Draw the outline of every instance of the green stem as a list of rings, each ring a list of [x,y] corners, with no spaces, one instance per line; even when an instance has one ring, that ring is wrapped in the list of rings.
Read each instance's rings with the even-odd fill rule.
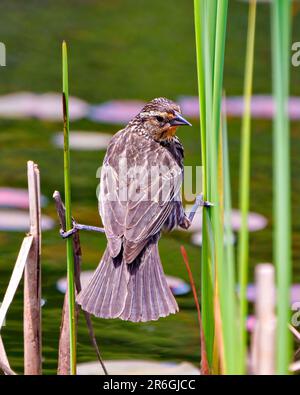
[[[225,46],[227,19],[228,0],[217,1],[215,42],[214,67],[214,75],[212,87],[213,92],[212,99],[213,104],[212,110],[210,150],[211,158],[211,170],[210,174],[211,196],[211,201],[216,205],[211,209],[211,214],[214,237],[214,242],[215,248],[214,252],[215,256],[215,269],[218,282],[220,311],[221,315],[221,326],[217,329],[222,331],[222,338],[224,351],[222,363],[224,374],[229,372],[229,355],[231,351],[229,345],[229,334],[230,326],[235,324],[229,322],[226,314],[228,305],[227,293],[228,291],[226,282],[227,268],[224,263],[224,248],[223,209],[222,205],[223,201],[223,151],[220,147],[220,138],[221,130],[220,126],[221,112],[223,76],[225,50]]]
[[[274,206],[274,247],[273,251],[277,274],[277,332],[276,330],[277,370],[277,374],[288,374],[288,367],[290,362],[292,350],[291,336],[287,326],[290,319],[290,295],[291,273],[291,204],[290,157],[290,144],[288,110],[289,80],[289,60],[291,21],[291,0],[273,0],[272,7],[272,32],[273,91],[275,103],[275,111],[273,129],[273,174]]]
[[[198,81],[200,109],[202,163],[204,167],[203,188],[205,192],[205,198],[216,205],[210,209],[204,209],[203,216],[203,227],[201,273],[201,297],[203,317],[203,322],[208,360],[211,367],[219,365],[220,350],[215,346],[215,328],[223,334],[218,333],[218,340],[222,337],[227,341],[230,328],[234,323],[226,318],[227,298],[224,298],[227,270],[224,264],[223,243],[223,211],[220,206],[222,191],[218,191],[222,180],[220,168],[222,169],[220,162],[222,152],[219,148],[220,125],[224,60],[227,14],[228,0],[194,0],[197,59]],[[217,309],[220,303],[222,319],[227,325],[219,325],[216,328],[215,305]],[[215,296],[217,296],[216,279],[217,277],[220,289],[220,299],[216,304]],[[226,346],[226,355],[223,365],[225,366],[230,350],[229,342]]]
[[[69,135],[69,119],[68,96],[68,69],[67,50],[67,46],[65,42],[62,43],[62,64],[63,86],[63,104],[64,126],[64,174],[65,196],[66,222],[66,232],[72,228],[71,199],[70,167]],[[75,376],[76,372],[76,328],[75,305],[74,271],[73,239],[70,237],[66,239],[67,247],[67,273],[69,305],[70,344],[70,373]]]
[[[244,92],[244,112],[242,122],[241,160],[240,185],[240,199],[241,221],[241,227],[239,233],[238,255],[239,273],[240,310],[239,314],[241,351],[240,349],[240,365],[244,374],[246,370],[247,344],[246,320],[248,307],[247,302],[248,264],[249,246],[248,216],[249,212],[250,176],[251,121],[251,102],[253,74],[255,34],[256,10],[256,0],[254,0],[249,5],[248,27],[246,56],[245,69]]]
[[[202,40],[201,36],[203,27],[202,26],[203,16],[203,12],[200,11],[200,7],[204,7],[202,3],[200,5],[200,0],[194,0],[195,35],[196,43],[197,70],[198,84],[199,102],[200,124],[201,145],[202,165],[202,183],[203,187],[202,190],[205,201],[207,198],[206,192],[207,178],[207,172],[206,149],[206,138],[205,111],[206,113],[205,104],[205,91],[204,72],[203,55]]]
[[[202,167],[202,189],[205,199],[208,200],[207,179],[207,173],[208,169],[207,156],[206,121],[207,105],[206,90],[207,80],[205,77],[206,60],[205,56],[206,44],[203,39],[205,35],[206,23],[205,11],[206,5],[202,0],[194,0],[194,17],[195,29],[196,47],[197,65],[198,87],[199,98],[200,120],[201,145]],[[212,366],[214,335],[213,291],[213,287],[211,269],[211,264],[209,261],[208,228],[208,224],[206,220],[206,213],[203,214],[203,238],[201,256],[201,297],[202,319],[204,335],[206,344],[207,356],[210,367]]]
[[[228,374],[236,374],[240,373],[239,356],[240,343],[238,341],[238,329],[236,317],[237,313],[236,294],[235,289],[236,285],[235,262],[234,246],[231,240],[233,240],[234,236],[232,229],[231,218],[232,209],[231,200],[230,177],[229,155],[226,114],[224,114],[222,118],[223,167],[224,181],[224,264],[224,277],[223,281],[226,285],[227,291],[223,294],[227,298],[226,303],[225,320],[223,320],[223,325],[227,328],[223,330],[227,335],[226,341],[228,353],[227,351],[227,370]]]

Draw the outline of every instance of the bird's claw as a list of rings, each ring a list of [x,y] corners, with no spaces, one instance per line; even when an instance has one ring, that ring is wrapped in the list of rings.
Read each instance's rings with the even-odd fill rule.
[[[182,228],[187,230],[188,229],[189,229],[192,223],[190,219],[185,215],[183,220],[181,224],[179,226]]]
[[[205,202],[204,197],[202,192],[201,194],[197,195],[196,199],[196,203],[199,207],[203,206],[201,207],[210,207],[214,206],[214,204],[208,201],[206,201]]]
[[[60,232],[59,232],[62,238],[65,239],[69,237],[75,233],[81,230],[90,231],[96,232],[105,233],[105,229],[96,226],[92,226],[80,224],[73,220],[72,225],[73,223],[73,228],[67,231],[65,231],[62,229],[60,229]]]
[[[190,221],[190,225],[191,224],[193,220],[197,210],[200,207],[210,207],[214,205],[210,202],[204,200],[204,197],[202,192],[201,194],[200,194],[196,196],[196,200],[189,214],[188,219]]]
[[[78,231],[77,226],[75,225],[77,225],[75,221],[73,221],[73,228],[67,231],[65,231],[62,229],[61,228],[59,232],[62,238],[65,239],[69,237]]]

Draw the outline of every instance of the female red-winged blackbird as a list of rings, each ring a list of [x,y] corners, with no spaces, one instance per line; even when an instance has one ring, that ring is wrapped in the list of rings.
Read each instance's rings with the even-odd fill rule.
[[[180,106],[165,98],[157,98],[146,104],[139,114],[122,130],[114,135],[108,147],[101,173],[99,208],[108,243],[101,261],[90,282],[77,297],[77,302],[81,305],[83,310],[102,318],[119,318],[133,322],[155,320],[178,311],[178,306],[167,284],[159,257],[158,242],[162,229],[170,230],[177,226],[188,228],[191,220],[185,215],[180,196],[180,188],[183,176],[183,147],[175,134],[177,126],[191,124],[180,115]]]

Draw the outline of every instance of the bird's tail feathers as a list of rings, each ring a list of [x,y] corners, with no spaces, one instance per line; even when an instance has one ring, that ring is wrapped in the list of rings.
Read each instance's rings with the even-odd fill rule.
[[[140,258],[129,264],[123,261],[122,257],[116,258],[111,258],[108,249],[105,250],[103,257],[90,282],[81,292],[77,298],[77,303],[81,305],[82,309],[98,317],[105,318],[119,318],[124,320],[136,322],[156,320],[161,317],[165,317],[178,311],[178,306],[174,297],[167,283],[160,260],[157,243],[154,243],[147,246]]]

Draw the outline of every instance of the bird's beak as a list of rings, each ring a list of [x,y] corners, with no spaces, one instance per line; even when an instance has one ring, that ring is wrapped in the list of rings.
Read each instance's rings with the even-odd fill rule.
[[[170,126],[180,126],[185,125],[192,126],[190,122],[189,122],[177,112],[175,112],[175,117],[171,120],[168,122],[172,125]]]

